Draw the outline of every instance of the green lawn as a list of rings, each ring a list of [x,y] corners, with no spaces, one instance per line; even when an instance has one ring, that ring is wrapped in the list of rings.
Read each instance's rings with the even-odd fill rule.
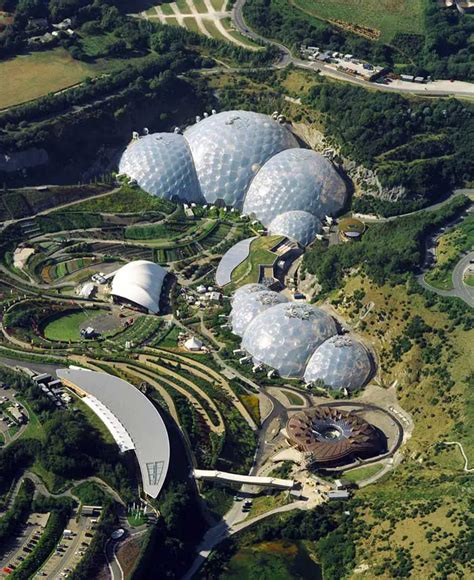
[[[201,32],[196,21],[194,17],[186,17],[182,19],[185,26],[189,31],[197,33],[201,33]]]
[[[164,4],[160,4],[161,11],[166,15],[172,15],[175,13],[170,3],[162,3]]]
[[[186,0],[178,0],[175,4],[180,12],[183,14],[191,14],[192,12]]]
[[[129,514],[127,515],[127,519],[129,524],[134,527],[142,526],[142,525],[146,524],[147,520],[146,517],[140,512],[136,511]]]
[[[71,490],[74,495],[79,498],[82,503],[88,505],[103,505],[105,498],[106,500],[107,495],[99,485],[94,482],[88,481],[80,484],[76,486]]]
[[[424,34],[424,0],[290,0],[291,4],[311,15],[324,20],[335,20],[340,21],[341,25],[347,24],[348,31],[351,25],[362,27],[367,30],[358,31],[376,39],[378,37],[385,42],[391,41],[397,33],[407,33]]]
[[[229,42],[229,41],[217,28],[215,24],[212,20],[203,20],[203,22],[204,26],[211,36],[216,39],[221,40],[225,42]]]
[[[286,390],[282,390],[285,396],[289,401],[291,405],[304,405],[304,400],[301,396],[297,394],[292,391]]]
[[[210,0],[212,7],[217,11],[225,11],[227,0]]]
[[[44,327],[44,337],[52,341],[77,341],[81,340],[80,331],[81,326],[89,320],[103,314],[105,314],[109,311],[103,310],[92,309],[88,310],[84,310],[67,313],[53,320]]]
[[[250,248],[250,253],[246,260],[245,260],[235,268],[231,275],[232,282],[241,285],[258,281],[260,265],[272,265],[278,257],[268,249],[273,247],[284,238],[281,236],[267,236],[265,237],[260,237],[252,241]]]
[[[382,465],[368,465],[368,466],[355,469],[350,471],[344,472],[343,478],[351,482],[358,482],[368,478],[378,473],[382,469]]]
[[[473,286],[474,288],[474,274],[468,274],[468,275],[464,277],[464,283],[468,285],[469,286]]]
[[[92,63],[87,63],[73,59],[65,49],[60,48],[22,55],[0,62],[0,79],[8,79],[8,82],[0,82],[0,109],[13,106],[66,88],[81,82],[88,77],[94,77],[104,73],[112,72],[119,67],[123,67],[123,62],[119,59],[100,59]],[[141,59],[137,59],[130,59],[131,64]],[[97,49],[99,41],[97,39],[95,49]],[[102,39],[102,47],[106,41]]]
[[[195,7],[198,13],[208,13],[208,10],[205,4],[204,0],[192,0]]]

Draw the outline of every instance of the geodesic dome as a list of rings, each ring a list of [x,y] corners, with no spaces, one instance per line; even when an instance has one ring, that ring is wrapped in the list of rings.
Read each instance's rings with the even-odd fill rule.
[[[313,215],[305,211],[291,211],[279,215],[271,221],[268,227],[268,233],[272,235],[283,235],[296,241],[304,246],[310,244],[314,239],[317,233],[321,232],[322,228],[321,222]]]
[[[141,188],[152,195],[166,199],[178,198],[182,201],[200,203],[204,201],[201,192],[190,149],[186,140],[182,135],[173,133],[155,133],[143,136],[131,142],[122,155],[119,165],[119,172],[127,175],[136,181]]]
[[[250,322],[260,313],[278,304],[287,303],[288,299],[281,294],[268,290],[245,294],[234,306],[230,316],[232,332],[237,335],[242,336]]]
[[[191,149],[203,196],[207,202],[213,203],[220,198],[228,205],[238,209],[242,208],[245,195],[251,180],[257,172],[269,158],[286,149],[298,147],[297,141],[288,128],[266,115],[249,111],[227,111],[205,118],[187,129],[184,133]]]
[[[320,154],[308,149],[288,149],[270,158],[261,169],[251,183],[246,196],[243,209],[244,213],[249,215],[254,214],[266,227],[280,214],[296,210],[308,212],[321,219],[325,216],[335,214],[343,207],[346,197],[346,186],[332,164]]]
[[[237,306],[241,300],[246,299],[247,295],[268,290],[266,286],[262,284],[256,283],[251,283],[242,286],[235,291],[231,299],[231,303],[233,308]]]
[[[323,311],[308,304],[285,303],[274,306],[261,313],[250,323],[244,333],[241,347],[251,355],[255,363],[262,363],[276,369],[282,377],[302,377],[308,360],[317,347],[330,337],[336,334],[336,325],[332,318]]]
[[[321,379],[326,386],[339,390],[345,388],[350,391],[360,388],[364,385],[371,371],[371,365],[368,353],[364,346],[360,343],[347,336],[335,336],[328,339],[315,350],[309,361],[304,374],[304,380],[308,383]]]

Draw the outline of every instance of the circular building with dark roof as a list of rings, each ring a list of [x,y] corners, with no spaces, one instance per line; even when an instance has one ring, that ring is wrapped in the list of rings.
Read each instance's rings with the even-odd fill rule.
[[[307,411],[302,411],[295,414],[288,421],[286,430],[289,442],[302,452],[310,455],[315,466],[330,467],[351,463],[358,458],[363,459],[376,456],[386,451],[386,440],[384,435],[376,428],[363,419],[351,412],[343,411],[337,408],[321,406]]]

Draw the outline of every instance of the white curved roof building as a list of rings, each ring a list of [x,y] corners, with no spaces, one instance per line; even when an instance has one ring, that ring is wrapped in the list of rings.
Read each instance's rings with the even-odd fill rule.
[[[359,342],[347,336],[333,336],[316,349],[309,361],[304,374],[305,382],[310,383],[319,380],[324,381],[325,386],[339,390],[345,388],[350,391],[361,388],[367,380],[371,371],[371,362],[366,348]]]
[[[230,317],[232,332],[237,335],[242,336],[250,322],[260,313],[278,304],[289,302],[286,297],[276,292],[268,290],[247,293],[233,305],[232,311]]]
[[[144,260],[139,260],[128,263],[117,271],[113,279],[111,292],[112,296],[141,307],[152,313],[158,313],[161,292],[164,279],[167,273],[166,270],[156,263]]]
[[[295,240],[303,246],[307,246],[314,240],[316,235],[322,231],[322,225],[318,218],[308,212],[296,210],[280,214],[271,221],[268,227],[268,233],[271,235],[283,235],[291,239]]]
[[[119,165],[119,172],[127,175],[136,181],[140,187],[152,195],[166,199],[178,199],[185,202],[204,203],[200,188],[191,152],[186,140],[182,135],[173,133],[156,133],[143,136],[138,139],[132,141],[122,155]]]
[[[336,334],[337,330],[334,320],[323,311],[308,304],[282,303],[268,309],[256,316],[248,326],[244,333],[242,341],[242,348],[250,354],[256,364],[262,363],[276,369],[282,377],[299,378],[303,377],[307,362],[317,347],[330,337]]]
[[[267,115],[254,112],[242,111],[228,111],[207,117],[186,130],[184,134],[191,149],[203,195],[207,202],[212,203],[221,198],[229,206],[242,209],[245,195],[251,180],[268,159],[285,149],[298,147],[297,141],[288,128]]]
[[[280,214],[296,210],[308,212],[321,219],[328,215],[335,215],[343,206],[346,199],[346,186],[330,161],[314,151],[306,149],[287,149],[270,158],[254,178],[248,190],[244,205],[244,214],[255,215],[266,227]]]
[[[154,498],[158,497],[165,481],[170,459],[170,447],[167,429],[159,412],[150,400],[138,389],[124,380],[106,373],[77,368],[59,369],[56,373],[61,380],[79,394],[104,423],[114,437],[122,451],[134,450],[141,474],[144,493]]]

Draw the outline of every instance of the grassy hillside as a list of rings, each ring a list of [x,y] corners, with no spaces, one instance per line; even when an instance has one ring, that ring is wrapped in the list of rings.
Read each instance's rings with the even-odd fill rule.
[[[317,0],[289,0],[296,6],[305,12],[314,16],[331,22],[342,28],[353,31],[372,39],[379,39],[385,42],[390,42],[397,33],[408,33],[423,34],[424,30],[423,15],[424,0],[363,0]]]

